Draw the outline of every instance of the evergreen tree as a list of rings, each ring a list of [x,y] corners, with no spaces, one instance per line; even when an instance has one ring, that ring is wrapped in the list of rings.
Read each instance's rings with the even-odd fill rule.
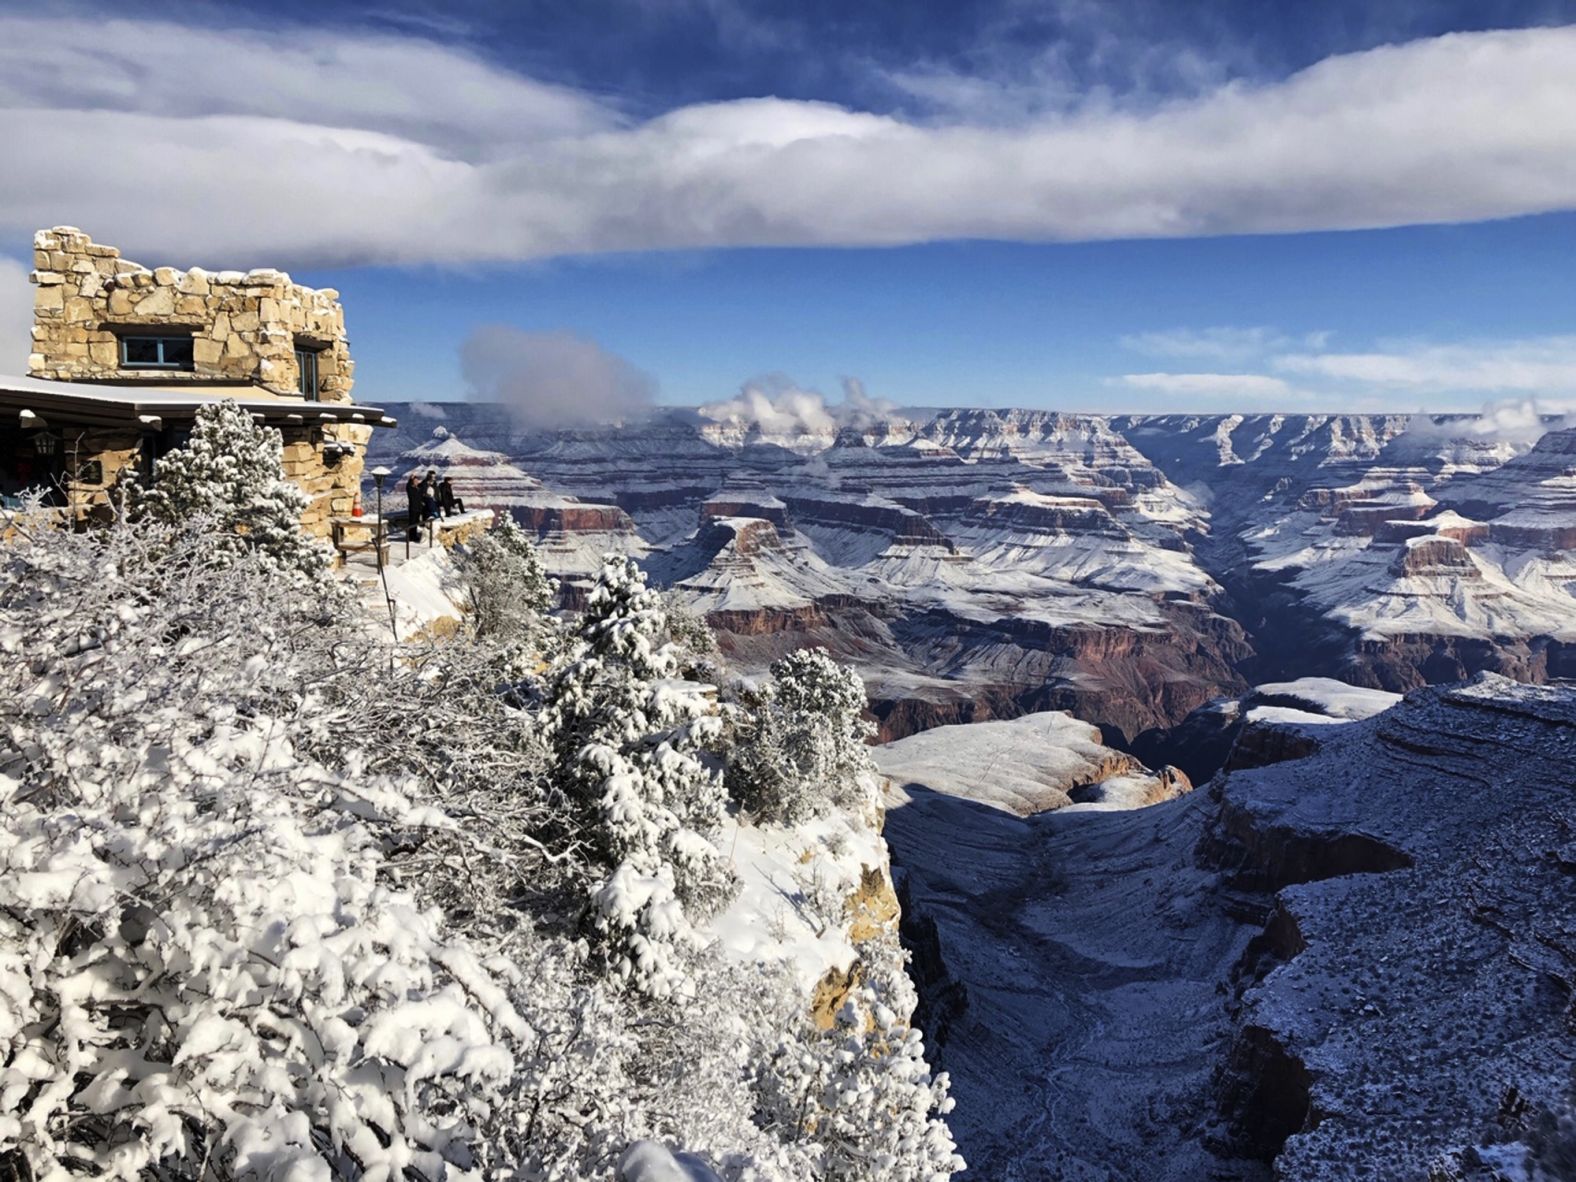
[[[507,645],[540,642],[553,624],[549,613],[557,597],[557,583],[549,577],[535,545],[511,517],[505,516],[490,529],[475,539],[458,555],[459,572],[466,589],[474,634],[480,639]]]
[[[660,596],[646,586],[644,574],[625,556],[609,555],[589,599],[573,645],[551,677],[544,723],[552,750],[553,786],[562,799],[568,839],[586,846],[599,875],[589,891],[589,925],[611,970],[651,996],[668,996],[687,989],[677,953],[695,941],[688,913],[718,907],[731,890],[731,878],[710,839],[723,819],[724,797],[719,779],[699,758],[703,743],[717,736],[721,726],[704,697],[674,680],[678,654],[665,639],[667,623]]]
[[[280,432],[256,424],[246,410],[232,400],[220,399],[198,408],[189,442],[155,461],[151,487],[135,479],[128,480],[126,503],[131,516],[170,526],[196,518],[209,518],[216,527],[215,558],[254,553],[269,570],[315,579],[328,570],[327,554],[302,530],[301,515],[310,501],[306,494],[283,474]]]
[[[867,696],[858,674],[833,660],[823,647],[793,652],[771,666],[772,682],[750,695],[741,736],[733,748],[727,771],[728,791],[740,804],[765,821],[795,824],[832,806],[856,801],[859,777],[873,769],[865,744],[873,729],[863,717]]]
[[[898,948],[876,946],[867,964],[868,980],[850,993],[829,1031],[816,1030],[807,1022],[781,1036],[777,1049],[757,1082],[761,1122],[787,1142],[813,1145],[821,1162],[815,1176],[831,1182],[944,1182],[965,1166],[943,1118],[953,1107],[946,1073],[933,1076],[925,1060],[922,1034],[908,1024],[915,1000]]]
[[[557,584],[548,575],[535,545],[512,517],[504,516],[489,530],[473,540],[460,560],[467,581],[477,636],[513,638],[531,632],[551,609],[557,594]]]

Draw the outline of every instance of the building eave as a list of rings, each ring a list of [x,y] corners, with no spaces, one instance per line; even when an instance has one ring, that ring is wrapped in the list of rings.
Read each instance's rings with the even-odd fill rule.
[[[8,417],[27,411],[49,426],[135,427],[147,430],[166,422],[191,420],[200,407],[217,401],[234,402],[264,422],[277,426],[348,423],[387,427],[397,425],[381,408],[354,403],[315,401],[280,395],[258,386],[180,384],[176,386],[126,385],[115,383],[85,383],[0,375],[0,415]]]

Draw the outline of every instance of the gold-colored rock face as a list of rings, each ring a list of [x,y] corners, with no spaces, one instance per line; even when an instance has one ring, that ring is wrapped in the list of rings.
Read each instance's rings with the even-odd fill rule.
[[[858,950],[863,945],[882,936],[895,937],[900,919],[900,906],[886,869],[881,866],[863,866],[860,881],[846,900],[846,913],[850,939]],[[862,957],[858,957],[844,970],[833,967],[817,982],[811,997],[811,1018],[820,1029],[831,1029],[837,1013],[851,992],[865,981],[865,965]]]
[[[900,905],[887,873],[879,866],[863,866],[859,884],[846,901],[850,925],[850,937],[856,946],[882,934],[895,932],[900,916]]]
[[[810,1008],[812,1020],[818,1029],[829,1030],[834,1025],[836,1016],[850,993],[865,981],[865,968],[863,960],[855,959],[845,971],[834,966],[829,969],[816,984],[811,996]]]
[[[317,397],[326,402],[349,402],[353,376],[343,311],[334,289],[312,289],[292,282],[287,274],[273,269],[215,272],[146,267],[121,257],[116,248],[96,243],[86,234],[68,226],[37,232],[34,241],[35,314],[29,372],[34,377],[75,381],[147,378],[166,384],[223,381],[250,383],[289,397],[299,391],[298,349],[311,353],[317,368]],[[161,328],[192,339],[191,368],[126,369],[122,366],[120,338],[129,333],[156,334]]]

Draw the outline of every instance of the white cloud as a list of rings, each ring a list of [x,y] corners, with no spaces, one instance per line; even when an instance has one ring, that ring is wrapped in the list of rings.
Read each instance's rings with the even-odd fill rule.
[[[890,417],[897,409],[895,404],[869,395],[859,379],[850,377],[842,379],[843,401],[832,405],[817,391],[800,388],[785,376],[758,377],[743,384],[738,396],[731,400],[703,405],[698,409],[701,416],[716,422],[742,427],[754,426],[766,434],[831,433],[842,427],[869,427]]]
[[[1415,414],[1407,426],[1408,433],[1443,440],[1457,440],[1474,437],[1505,443],[1533,443],[1550,429],[1569,424],[1561,417],[1569,414],[1576,404],[1529,397],[1497,400],[1485,404],[1477,418],[1463,425],[1458,419],[1439,423],[1429,414]]]
[[[26,373],[28,356],[31,351],[31,329],[33,314],[34,287],[28,280],[30,265],[11,258],[0,255],[0,374],[21,375]]]
[[[1121,382],[1132,388],[1166,394],[1220,396],[1231,398],[1284,398],[1296,396],[1297,392],[1284,380],[1270,375],[1247,373],[1186,373],[1152,372],[1121,375]]]
[[[1410,410],[1426,400],[1436,409],[1471,410],[1486,396],[1511,395],[1492,402],[1484,411],[1480,433],[1508,436],[1576,404],[1576,335],[1446,343],[1423,341],[1378,342],[1370,351],[1327,351],[1328,333],[1316,333],[1295,337],[1271,328],[1201,328],[1137,334],[1120,339],[1128,349],[1154,355],[1250,365],[1256,372],[1160,372],[1127,374],[1106,383],[1175,397],[1201,399],[1239,411],[1284,406],[1289,398],[1322,410]]]
[[[1244,327],[1218,326],[1199,329],[1174,329],[1130,334],[1120,338],[1121,345],[1129,350],[1151,356],[1203,359],[1221,364],[1240,364],[1261,358],[1272,352],[1294,347],[1321,348],[1328,337],[1327,333],[1313,333],[1295,338],[1277,329],[1261,326]]]
[[[461,346],[461,368],[472,398],[507,405],[522,426],[543,429],[621,421],[642,414],[652,405],[656,391],[656,380],[621,357],[584,338],[568,332],[532,332],[496,324],[476,329]]]
[[[253,116],[317,127],[380,132],[424,143],[440,154],[476,160],[507,153],[541,138],[594,133],[617,125],[620,117],[603,102],[567,88],[542,83],[505,71],[444,44],[413,37],[300,28],[222,30],[135,19],[91,20],[6,15],[0,24],[0,107],[138,113],[175,121],[220,115]]]
[[[1342,382],[1431,393],[1454,392],[1576,394],[1576,334],[1535,338],[1455,344],[1405,343],[1369,352],[1287,354],[1276,358],[1273,365],[1281,371]]]
[[[1121,111],[1093,104],[1010,124],[919,123],[812,102],[760,99],[690,106],[638,123],[592,97],[519,77],[434,41],[303,29],[214,31],[146,21],[0,16],[0,137],[9,149],[0,182],[0,234],[69,222],[151,259],[219,264],[511,260],[606,251],[750,245],[879,245],[964,237],[1047,240],[1269,232],[1487,219],[1576,206],[1576,27],[1452,35],[1333,58],[1275,84],[1221,84],[1190,98]]]

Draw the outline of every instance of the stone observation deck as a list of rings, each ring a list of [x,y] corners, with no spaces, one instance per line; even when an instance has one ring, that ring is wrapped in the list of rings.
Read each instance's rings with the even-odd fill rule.
[[[240,402],[260,421],[282,432],[284,472],[311,498],[302,525],[317,536],[329,537],[332,519],[353,512],[373,426],[394,424],[380,409],[352,404],[353,365],[338,291],[305,287],[277,269],[218,271],[143,266],[73,227],[54,227],[34,235],[35,310],[28,378],[0,378],[0,493],[41,486],[75,519],[105,511],[110,490],[129,466],[149,471],[155,458],[181,443],[198,406],[224,397]]]

